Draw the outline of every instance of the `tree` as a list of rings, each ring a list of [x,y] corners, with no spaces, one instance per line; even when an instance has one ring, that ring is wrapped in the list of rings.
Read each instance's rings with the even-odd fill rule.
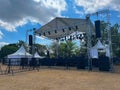
[[[35,51],[36,51],[42,56],[46,55],[45,54],[45,52],[43,51],[47,50],[46,46],[44,45],[39,44],[35,44]]]
[[[120,27],[120,25],[116,23],[117,24],[114,24],[111,28],[111,34],[112,32],[111,37],[112,37],[111,40],[112,38],[112,43],[113,55],[119,57],[120,57],[120,33],[118,31]]]
[[[101,29],[102,39],[104,42],[104,43],[108,44],[108,34],[107,29],[108,25],[110,25],[111,35],[112,48],[113,52],[113,56],[115,56],[119,57],[120,55],[119,51],[120,53],[120,33],[118,31],[120,27],[119,23],[118,25],[117,23],[112,26],[112,25],[107,23],[103,21],[101,21]]]
[[[59,49],[60,47],[59,51],[59,55],[63,57],[71,57],[76,55],[76,53],[78,53],[77,49],[78,51],[78,46],[77,48],[76,43],[73,42],[69,40],[64,43],[61,43]]]
[[[18,46],[15,44],[8,44],[10,45],[6,45],[1,48],[0,54],[0,58],[3,58],[10,54],[11,54],[18,50]]]
[[[66,46],[67,46],[66,50],[67,48],[68,57],[73,57],[71,56],[75,55],[76,43],[75,43],[71,41],[66,41]]]

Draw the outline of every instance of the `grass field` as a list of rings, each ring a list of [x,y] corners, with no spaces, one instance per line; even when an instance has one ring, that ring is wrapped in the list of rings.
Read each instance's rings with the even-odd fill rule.
[[[13,75],[0,75],[0,90],[120,90],[120,74],[115,73],[97,72],[92,72],[80,70],[79,71],[73,70],[64,70],[46,69],[40,69],[40,71],[32,71],[17,73],[12,76]]]

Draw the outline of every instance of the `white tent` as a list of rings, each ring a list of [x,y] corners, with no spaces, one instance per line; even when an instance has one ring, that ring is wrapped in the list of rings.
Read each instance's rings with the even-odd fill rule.
[[[32,58],[32,55],[27,52],[26,51],[23,45],[16,51],[16,52],[7,56],[9,58],[22,58],[26,57],[27,58]]]
[[[108,44],[106,47],[106,56],[109,57],[110,57],[110,50]]]
[[[100,42],[102,41],[98,40],[97,44],[93,47],[99,50],[104,50],[105,48],[105,46]]]
[[[45,57],[40,56],[37,51],[34,55],[35,58],[41,58],[41,59]]]
[[[93,47],[90,49],[90,54],[91,58],[98,58],[98,52],[97,48]]]
[[[93,46],[90,50],[90,54],[91,58],[98,58],[98,52],[105,52],[107,57],[110,57],[110,52],[108,44],[107,46],[104,46],[99,39],[97,43],[94,47]]]

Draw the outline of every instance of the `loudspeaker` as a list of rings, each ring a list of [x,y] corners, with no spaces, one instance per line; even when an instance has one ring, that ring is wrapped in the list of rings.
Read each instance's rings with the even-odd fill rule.
[[[72,36],[70,36],[70,40],[72,40]]]
[[[66,37],[65,35],[65,39],[66,41]]]
[[[33,44],[33,40],[31,39],[33,39],[31,34],[30,36],[29,34],[29,45],[32,45]]]
[[[78,26],[75,26],[76,30],[78,29]]]
[[[49,30],[48,32],[49,36],[51,34]]]
[[[43,35],[45,36],[46,35],[44,31]]]
[[[96,20],[98,21],[95,21],[95,26],[96,38],[100,38],[101,37],[100,24],[100,20]]]
[[[55,33],[57,33],[57,30],[55,30]]]
[[[110,66],[109,59],[108,57],[102,57],[104,56],[100,57],[99,58],[99,70],[102,71],[109,71],[110,70]]]
[[[62,29],[63,32],[66,32],[64,31],[66,30]]]
[[[71,31],[71,27],[67,28],[70,30],[68,31]]]

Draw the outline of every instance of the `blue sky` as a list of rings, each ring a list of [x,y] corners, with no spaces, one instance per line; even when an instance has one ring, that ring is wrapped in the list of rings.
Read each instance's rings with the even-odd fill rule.
[[[26,31],[34,28],[38,29],[45,24],[51,20],[56,17],[60,17],[75,18],[85,18],[86,13],[87,14],[96,12],[102,10],[109,9],[110,11],[110,20],[112,24],[119,23],[120,25],[120,0],[0,0],[0,40],[0,46],[2,46],[6,44],[19,42],[18,41],[18,40],[22,40],[25,41],[26,39]],[[47,40],[45,40],[37,38],[37,42],[43,44],[47,44]],[[103,20],[106,18],[100,16],[98,17],[92,17],[91,20],[93,21],[100,18]]]

